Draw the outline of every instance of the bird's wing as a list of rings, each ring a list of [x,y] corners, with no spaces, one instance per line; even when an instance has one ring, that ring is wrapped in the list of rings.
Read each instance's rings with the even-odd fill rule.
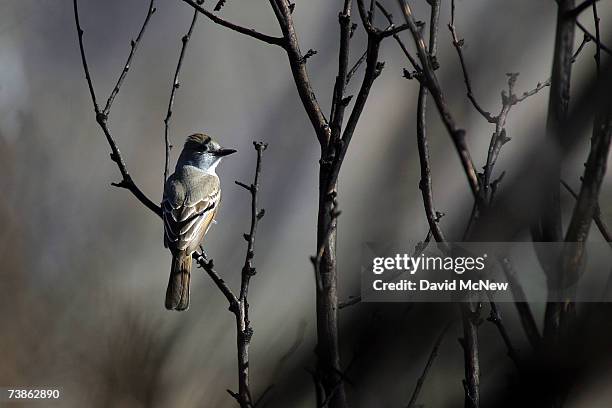
[[[220,198],[219,180],[216,176],[200,172],[201,173],[185,174],[174,175],[169,178],[164,190],[164,199],[162,203],[164,226],[164,244],[173,251],[184,251],[191,252],[195,251],[211,225],[217,211]]]

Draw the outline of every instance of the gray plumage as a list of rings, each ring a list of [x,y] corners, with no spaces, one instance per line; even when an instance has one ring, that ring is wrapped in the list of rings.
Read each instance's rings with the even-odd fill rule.
[[[173,257],[165,304],[167,309],[184,310],[188,308],[190,292],[190,274],[193,254],[198,248],[209,229],[217,212],[221,197],[220,184],[219,179],[215,172],[216,167],[224,156],[235,152],[235,150],[221,148],[219,144],[210,137],[203,134],[195,134],[188,137],[177,163],[174,174],[169,177],[165,184],[162,204],[164,227],[164,244],[171,252]]]

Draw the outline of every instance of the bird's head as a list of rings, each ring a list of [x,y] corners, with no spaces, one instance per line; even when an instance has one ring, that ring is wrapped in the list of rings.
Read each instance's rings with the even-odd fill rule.
[[[195,166],[203,170],[213,172],[223,157],[235,153],[237,150],[224,148],[210,136],[202,133],[197,133],[189,136],[187,138],[177,164],[177,167],[185,165],[190,165]]]

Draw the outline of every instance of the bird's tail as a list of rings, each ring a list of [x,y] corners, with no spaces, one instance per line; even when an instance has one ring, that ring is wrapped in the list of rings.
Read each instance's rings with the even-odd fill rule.
[[[191,256],[183,252],[179,252],[173,255],[171,270],[166,296],[165,307],[170,310],[185,310],[189,307],[190,287],[190,276],[192,261]]]

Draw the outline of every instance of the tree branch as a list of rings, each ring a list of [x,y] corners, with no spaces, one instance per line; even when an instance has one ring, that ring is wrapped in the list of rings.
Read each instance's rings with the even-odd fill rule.
[[[585,26],[578,21],[576,21],[576,24],[581,31],[586,35],[593,41],[595,42],[598,47],[602,50],[606,52],[610,55],[612,55],[612,49],[604,44],[598,39],[596,35],[591,34]]]
[[[457,52],[460,62],[467,91],[467,95],[472,104],[479,113],[490,123],[495,123],[495,118],[488,112],[483,109],[478,103],[473,93],[470,79],[463,54],[462,49],[464,43],[464,39],[460,39],[458,38],[455,26],[455,1],[451,0],[451,21],[448,26],[452,36],[452,42]]]
[[[384,63],[378,61],[380,45],[383,37],[378,34],[381,32],[374,28],[367,31],[368,37],[366,56],[366,67],[363,79],[358,94],[337,148],[337,153],[333,161],[332,167],[328,181],[328,185],[332,185],[336,183],[339,172],[358,122],[363,111],[372,86],[384,67]],[[364,25],[370,24],[367,15],[361,11],[365,9],[363,0],[357,0],[360,12],[360,16]]]
[[[558,0],[558,7],[553,62],[546,128],[547,139],[555,146],[561,146],[563,130],[567,123],[570,93],[572,60],[574,42],[575,18],[567,14],[574,6],[574,0]],[[559,242],[563,240],[562,219],[560,201],[560,182],[561,164],[558,159],[553,165],[548,181],[544,183],[546,190],[542,214],[540,215],[534,238],[545,242]],[[549,302],[546,307],[544,337],[549,343],[557,338],[559,334],[562,315],[566,315],[568,311],[567,306],[560,302]],[[545,262],[542,266],[546,273],[551,287],[558,287],[558,283],[564,279],[556,265]]]
[[[596,4],[599,0],[585,0],[579,5],[575,7],[567,12],[567,16],[571,18],[575,18],[583,12],[583,11],[592,6],[595,6]]]
[[[160,217],[162,216],[162,212],[161,208],[150,200],[138,187],[132,179],[129,173],[120,151],[108,127],[108,113],[116,95],[119,89],[122,84],[136,49],[136,44],[132,43],[132,50],[123,71],[117,84],[113,90],[109,98],[104,111],[100,111],[93,83],[87,62],[83,39],[84,32],[81,27],[79,17],[77,0],[73,0],[73,5],[81,58],[84,71],[93,104],[96,117],[96,121],[101,128],[111,149],[111,158],[116,164],[122,176],[122,180],[117,183],[112,183],[113,186],[124,188],[128,190],[144,205]],[[149,11],[147,17],[137,40],[140,41],[142,34],[147,23],[154,10],[152,0],[149,7]]]
[[[519,300],[514,302],[516,308],[523,328],[526,336],[532,347],[536,351],[540,349],[541,343],[541,337],[535,320],[528,302],[526,300],[526,296],[519,281],[517,280],[515,271],[512,264],[508,258],[502,258],[500,262],[505,275],[510,285],[514,298]]]
[[[464,335],[460,342],[464,351],[464,364],[465,378],[463,381],[465,395],[464,404],[465,408],[478,408],[480,405],[480,367],[478,337],[478,327],[481,321],[480,317],[481,303],[470,303],[461,303],[461,310],[463,322]]]
[[[563,257],[564,273],[569,280],[576,275],[584,254],[584,246],[587,239],[592,221],[597,213],[600,188],[606,172],[607,162],[612,136],[612,104],[607,99],[597,114],[594,122],[590,153],[586,165],[580,190],[565,238],[565,242],[571,244],[566,247]]]
[[[592,217],[603,238],[610,246],[612,249],[612,234],[607,226],[601,217],[601,211],[598,204]],[[578,200],[578,195],[565,181],[561,180],[561,182],[564,187],[574,198],[574,199]]]
[[[345,88],[349,77],[349,73],[355,71],[348,71],[348,67],[351,33],[351,12],[352,0],[345,0],[343,10],[339,13],[340,35],[340,39],[338,67],[338,73],[335,81],[330,118],[332,141],[335,142],[341,137],[341,130],[343,122],[345,109],[351,99],[346,100],[344,97]]]
[[[440,346],[445,336],[452,324],[450,321],[443,329],[435,342],[425,366],[421,375],[418,379],[414,390],[410,400],[407,406],[409,408],[415,408],[421,390],[424,383],[435,360],[438,355]]]
[[[412,11],[406,0],[398,0],[407,24],[412,35],[423,72],[423,77],[422,79],[433,97],[444,124],[454,144],[459,156],[470,186],[472,193],[476,200],[480,200],[479,195],[480,187],[475,167],[471,158],[467,144],[464,130],[457,127],[456,123],[449,109],[442,92],[437,78],[435,74],[431,58],[425,47],[425,44],[419,29],[413,16]]]
[[[103,111],[104,116],[108,116],[113,103],[124,81],[131,66],[131,63],[140,42],[151,17],[157,9],[154,6],[154,0],[150,0],[148,11],[143,24],[137,36],[136,40],[132,40],[130,44],[131,46],[130,52],[126,62],[117,82],[110,95]]]
[[[426,128],[426,114],[428,91],[426,86],[421,83],[419,90],[417,112],[417,145],[419,154],[421,174],[419,184],[419,188],[421,192],[427,220],[428,220],[429,228],[436,242],[441,243],[445,242],[444,235],[439,225],[439,219],[438,214],[434,207],[429,150]],[[429,53],[434,59],[437,51],[437,41],[440,7],[440,0],[433,0],[430,22],[430,30]]]
[[[595,1],[592,4],[593,16],[596,35],[596,52],[595,57],[597,72],[598,76],[600,74],[601,56],[601,48],[600,23],[600,19],[598,15],[597,5]]]
[[[317,136],[321,146],[327,146],[331,139],[331,129],[315,96],[306,68],[306,64],[300,49],[299,43],[293,21],[292,13],[288,3],[283,0],[270,0],[270,3],[275,13],[283,34],[284,47],[286,51],[298,93]]]
[[[422,70],[418,63],[410,53],[401,38],[395,33],[393,37],[400,47],[402,51],[407,58],[417,74],[421,72]],[[381,11],[389,23],[389,24],[393,25],[393,19],[391,13],[388,12],[380,2],[376,1],[376,5]]]
[[[181,0],[183,1],[204,15],[210,20],[219,25],[253,38],[257,39],[266,43],[279,46],[284,47],[285,43],[283,37],[275,37],[261,33],[253,29],[244,27],[225,20],[217,16],[204,8],[192,0]]]
[[[520,360],[517,352],[513,345],[506,329],[502,322],[501,315],[499,311],[495,302],[491,300],[489,303],[490,305],[490,312],[489,317],[486,319],[491,322],[495,325],[499,332],[502,338],[507,349],[507,353],[509,357],[520,371],[521,367]]]
[[[254,180],[248,190],[251,195],[251,222],[249,232],[244,237],[247,242],[247,248],[244,266],[242,272],[242,280],[239,300],[247,300],[250,278],[255,275],[256,271],[253,265],[253,260],[255,253],[255,239],[259,220],[265,215],[265,209],[258,209],[258,195],[261,170],[262,156],[267,147],[267,143],[257,142],[252,143],[257,153],[257,159]]]
[[[236,323],[236,331],[238,371],[238,392],[227,390],[230,395],[235,398],[241,408],[253,408],[258,404],[253,402],[250,390],[249,377],[249,351],[253,330],[250,324],[249,313],[248,292],[250,280],[256,273],[253,261],[255,254],[255,241],[258,223],[265,214],[264,209],[258,209],[258,195],[263,151],[267,148],[267,144],[260,142],[252,142],[257,153],[257,160],[253,184],[248,185],[238,182],[236,184],[245,188],[251,194],[251,219],[249,232],[243,235],[247,243],[247,247],[244,264],[242,269],[240,294],[236,296],[215,271],[212,259],[208,261],[203,251],[194,253],[193,257],[208,274],[229,302],[229,310],[234,314]]]
[[[182,38],[182,45],[173,80],[166,116],[164,120],[165,130],[164,134],[165,150],[164,181],[164,183],[167,179],[169,170],[169,161],[170,151],[172,147],[169,142],[169,126],[171,117],[173,113],[172,110],[176,92],[180,86],[179,77],[187,47],[192,35],[194,28],[196,24],[199,11],[195,10],[187,33]]]
[[[200,247],[200,252],[194,252],[192,257],[198,264],[209,276],[227,300],[229,305],[230,311],[234,311],[237,307],[238,300],[230,288],[215,270],[214,267],[214,261],[211,259],[207,259],[202,247]]]

